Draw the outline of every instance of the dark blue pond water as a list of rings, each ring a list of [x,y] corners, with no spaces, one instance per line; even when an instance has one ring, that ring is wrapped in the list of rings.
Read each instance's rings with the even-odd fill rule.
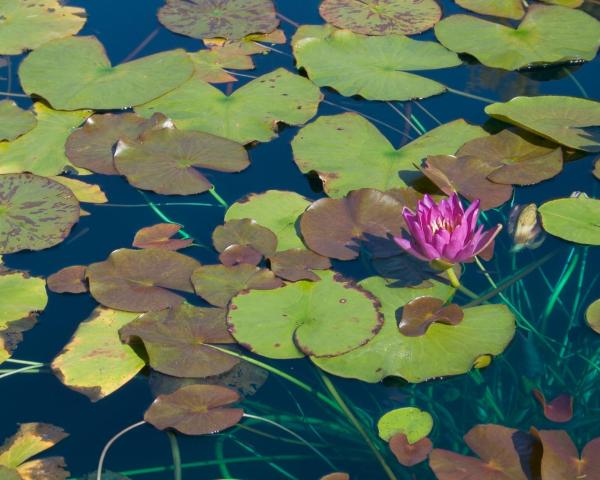
[[[378,385],[335,379],[335,384],[355,408],[358,415],[370,430],[383,412],[399,406],[416,405],[432,413],[436,424],[430,437],[438,447],[466,452],[461,436],[477,423],[498,423],[526,430],[531,426],[552,428],[531,395],[531,382],[542,387],[550,398],[564,392],[575,396],[575,416],[565,427],[580,447],[599,433],[600,397],[593,390],[598,374],[581,356],[598,366],[598,337],[583,322],[582,309],[600,295],[597,252],[548,238],[541,248],[511,256],[509,238],[504,232],[498,242],[496,261],[491,263],[490,272],[498,282],[522,267],[558,249],[558,254],[523,280],[520,285],[506,292],[520,310],[552,342],[569,343],[569,351],[581,354],[561,357],[551,354],[539,339],[521,329],[505,354],[479,373],[414,385],[392,380]],[[96,404],[63,386],[47,368],[40,373],[15,375],[1,380],[0,439],[12,435],[18,422],[45,421],[63,427],[71,436],[52,451],[65,457],[73,478],[94,470],[102,447],[117,432],[140,419],[153,398],[146,376],[141,375],[114,394]],[[184,479],[244,478],[249,480],[286,478],[315,479],[332,469],[304,446],[237,429],[211,437],[179,438],[184,465]],[[112,204],[130,204],[138,207],[85,206],[93,215],[81,219],[67,241],[57,247],[36,253],[22,253],[4,256],[6,265],[45,277],[67,265],[87,264],[105,259],[113,249],[129,246],[136,230],[161,221],[123,178],[94,175],[87,180],[101,185]],[[385,478],[382,470],[354,429],[339,415],[294,386],[272,376],[246,404],[247,411],[263,415],[283,416],[279,421],[319,447],[340,470],[350,472],[353,480]],[[552,94],[582,96],[582,89],[592,98],[599,99],[600,59],[569,70],[575,80],[562,67],[543,73],[511,73],[470,64],[429,74],[457,90],[496,101],[520,95]],[[105,46],[113,64],[122,61],[155,29],[159,32],[138,56],[176,48],[197,50],[201,43],[160,28],[155,16],[161,0],[105,0],[69,2],[87,9],[89,20],[81,35],[96,35]],[[299,128],[284,127],[276,140],[250,148],[252,166],[240,174],[214,174],[209,178],[229,204],[249,193],[271,189],[292,190],[313,199],[323,196],[293,164],[290,142]],[[97,304],[88,295],[52,295],[36,327],[26,334],[14,357],[49,363],[69,340],[78,325]],[[149,427],[138,428],[116,442],[105,465],[112,471],[129,472],[130,477],[148,480],[173,478],[172,471],[142,472],[137,470],[171,466],[172,460],[167,435]],[[592,177],[592,155],[567,164],[561,176],[533,187],[516,189],[514,203],[521,204],[568,196],[576,189],[596,197],[599,183]],[[164,197],[149,195],[155,202],[211,202],[213,207],[165,206],[163,212],[182,225],[200,244],[209,245],[212,230],[223,221],[224,210],[208,194],[186,197]],[[348,107],[375,118],[381,131],[398,147],[407,140],[403,134],[416,135],[387,104],[343,97],[331,91],[324,92],[329,103],[322,103],[318,114],[337,114]],[[486,101],[448,93],[419,102],[442,123],[461,118],[478,125],[489,120],[483,111]],[[278,11],[300,24],[321,23],[317,0],[276,0]],[[256,76],[280,66],[295,69],[288,45],[276,47],[283,52],[256,57]],[[319,379],[308,361],[269,362],[322,390]],[[545,323],[538,323],[566,266],[575,256],[578,262]],[[399,479],[434,479],[426,464],[407,471],[385,453]],[[485,277],[470,266],[463,283],[479,293],[488,289]],[[204,263],[216,263],[216,254],[209,248],[193,248],[186,251]],[[410,102],[406,106],[430,130],[438,123]],[[510,206],[491,213],[489,223],[505,222]],[[364,274],[358,262],[339,267],[357,278]],[[224,458],[237,461],[220,468],[214,463],[221,451]],[[448,0],[443,5],[445,15],[461,10]],[[283,433],[258,424],[262,431],[278,437]],[[284,22],[282,27],[290,37],[295,28]],[[422,39],[433,39],[433,33],[425,33]],[[19,79],[12,77],[13,92]],[[13,59],[13,73],[20,59]],[[240,76],[238,86],[249,80]]]

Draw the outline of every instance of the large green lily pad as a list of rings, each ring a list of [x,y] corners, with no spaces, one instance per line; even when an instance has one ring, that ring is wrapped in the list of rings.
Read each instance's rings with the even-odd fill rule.
[[[226,222],[238,219],[250,219],[273,232],[278,237],[277,250],[281,251],[296,248],[306,248],[297,233],[296,225],[300,216],[311,203],[308,199],[294,192],[286,191],[271,190],[259,194],[253,193],[230,206],[225,215]]]
[[[92,296],[100,303],[108,307],[135,312],[143,312],[161,310],[167,307],[177,305],[183,301],[182,297],[170,290],[176,290],[190,293],[194,291],[190,278],[193,271],[200,266],[199,262],[192,258],[176,252],[160,249],[148,249],[140,250],[120,249],[111,253],[107,260],[89,265],[86,272]]]
[[[600,245],[600,200],[590,198],[581,197],[577,198],[563,198],[546,202],[540,206],[539,211],[541,215],[542,225],[545,231],[553,235],[572,242],[590,245]]]
[[[0,173],[13,173],[28,172],[43,176],[59,175],[70,163],[65,154],[65,141],[74,130],[90,115],[90,111],[84,110],[73,112],[56,111],[49,108],[39,101],[34,106],[37,122],[36,126],[25,134],[10,142],[0,142]]]
[[[436,25],[435,32],[438,39],[444,46],[453,51],[473,55],[485,66],[513,70],[534,64],[563,62],[571,60],[593,60],[600,45],[600,22],[582,11],[556,6],[532,5],[521,23],[516,29],[469,15],[454,15],[446,18]]]
[[[332,87],[345,96],[359,95],[369,100],[407,100],[427,97],[445,92],[447,88],[440,83],[409,72],[425,70],[432,70],[460,65],[461,61],[456,54],[433,42],[416,41],[404,36],[390,35],[383,37],[376,37],[356,34],[348,30],[339,30],[329,25],[321,26],[301,26],[291,41],[298,67],[304,68],[313,82],[322,87]]]
[[[342,354],[357,348],[369,341],[378,332],[382,322],[378,301],[365,290],[343,279],[340,275],[330,271],[318,272],[319,281],[299,281],[274,290],[255,290],[243,292],[232,299],[229,309],[228,320],[230,331],[237,341],[254,352],[272,358],[298,358],[307,355],[318,357],[329,357]]]
[[[190,195],[204,192],[212,188],[212,184],[197,168],[201,168],[223,172],[238,172],[248,167],[250,163],[245,148],[236,142],[203,132],[179,130],[170,125],[164,128],[150,129],[136,139],[120,140],[114,153],[114,165],[119,172],[126,177],[129,183],[137,188],[148,190],[165,195]]]
[[[204,377],[218,375],[228,371],[240,362],[237,358],[212,348],[206,344],[227,344],[236,342],[227,331],[226,318],[226,311],[222,309],[197,307],[184,303],[177,306],[160,311],[147,313],[121,328],[120,335],[123,341],[132,344],[137,340],[142,341],[148,356],[150,365],[153,369],[171,376],[184,377]]]
[[[487,106],[485,110],[487,114],[499,120],[516,125],[562,145],[575,149],[591,152],[600,152],[600,102],[576,97],[556,96],[536,96],[534,97],[516,97],[505,103],[497,103]]]
[[[398,329],[395,318],[396,310],[413,299],[423,295],[447,299],[450,294],[447,286],[434,281],[434,286],[426,289],[418,288],[395,288],[388,286],[382,277],[371,277],[359,283],[381,301],[385,321],[382,328],[376,337],[362,347],[343,355],[332,358],[311,358],[319,367],[333,374],[349,378],[355,378],[369,382],[377,382],[388,376],[397,376],[414,383],[438,377],[461,374],[469,371],[478,357],[485,354],[496,355],[501,353],[513,337],[515,330],[515,318],[505,305],[498,304],[481,306],[464,309],[464,318],[458,325],[432,324],[424,335],[411,337],[403,336]]]
[[[378,434],[383,440],[388,441],[395,435],[399,433],[406,435],[408,442],[412,444],[428,436],[432,429],[433,425],[433,419],[430,414],[415,407],[404,407],[392,410],[383,415],[377,422]]]
[[[11,141],[33,129],[37,122],[36,118],[31,110],[23,110],[17,106],[15,102],[11,100],[2,100],[0,103],[0,141],[6,140]]]
[[[46,306],[47,298],[44,279],[29,277],[19,272],[9,272],[0,275],[0,318],[0,364],[9,358],[15,346],[22,339],[22,332],[31,328],[35,322],[34,312],[42,311]]]
[[[127,108],[147,102],[172,90],[187,80],[193,74],[193,65],[186,53],[182,50],[167,51],[141,58],[113,68],[102,45],[95,37],[71,37],[50,42],[31,53],[20,65],[19,75],[24,91],[30,95],[35,94],[45,98],[54,108],[62,110],[76,110],[85,108],[104,110]]]
[[[487,135],[485,131],[479,127],[470,125],[463,120],[456,120],[436,128],[397,150],[375,126],[363,117],[354,113],[346,113],[338,115],[319,117],[316,121],[302,128],[292,142],[294,160],[304,174],[315,170],[323,182],[324,189],[328,196],[335,198],[345,196],[349,191],[364,188],[373,188],[381,191],[405,187],[416,179],[421,177],[418,167],[423,159],[429,155],[453,154],[467,141]]]
[[[3,0],[0,5],[0,55],[20,55],[23,51],[36,49],[51,40],[77,34],[86,22],[86,11],[82,8],[67,6],[62,5],[58,0]]]
[[[276,136],[276,127],[278,122],[294,125],[303,124],[315,115],[321,96],[320,90],[312,82],[281,67],[249,82],[228,96],[215,87],[195,76],[174,91],[135,109],[137,113],[147,117],[157,112],[163,113],[173,120],[176,126],[183,130],[197,130],[223,137],[245,144],[255,141],[266,142]]]
[[[433,0],[324,0],[321,4],[319,10],[322,17],[328,22],[340,28],[346,28],[355,32],[369,35],[414,34],[427,30],[440,20],[442,12],[438,4]]]
[[[199,39],[218,37],[233,40],[238,40],[250,34],[271,32],[276,29],[279,23],[272,0],[167,0],[166,4],[158,11],[158,19],[168,29],[180,34]]]
[[[137,314],[100,307],[97,307],[88,318],[80,324],[70,341],[59,355],[52,361],[52,369],[59,379],[68,387],[85,395],[93,401],[99,400],[109,395],[121,387],[134,377],[144,367],[144,362],[129,345],[122,344],[118,333],[119,329],[136,318]]]
[[[73,225],[78,221],[80,213],[79,203],[72,192],[68,188],[53,180],[35,175],[27,174],[2,174],[0,178],[0,239],[0,253],[12,253],[24,250],[42,250],[61,243],[68,235]]]
[[[456,0],[457,4],[464,8],[481,14],[513,19],[514,20],[519,20],[524,16],[525,10],[521,0]]]

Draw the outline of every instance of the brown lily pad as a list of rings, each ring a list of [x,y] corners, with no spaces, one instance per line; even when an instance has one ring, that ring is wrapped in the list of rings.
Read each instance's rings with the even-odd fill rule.
[[[166,195],[187,195],[205,192],[211,188],[213,184],[196,168],[202,168],[223,172],[239,172],[249,166],[248,154],[242,145],[236,142],[204,132],[177,130],[170,124],[163,128],[148,130],[136,139],[121,139],[117,145],[114,157],[114,165],[119,172],[126,177],[129,183],[138,188]]]
[[[430,439],[426,437],[412,444],[409,443],[405,434],[403,433],[394,434],[389,441],[389,447],[392,452],[400,464],[407,467],[410,467],[422,462],[428,457],[433,448],[433,445]]]
[[[320,478],[320,480],[350,480],[350,475],[344,472],[334,472],[329,474],[328,474]]]
[[[600,179],[600,158],[596,160],[594,166],[593,174],[599,181]]]
[[[270,256],[276,251],[277,245],[277,236],[269,229],[260,225],[254,220],[246,218],[244,219],[235,219],[227,221],[224,225],[219,226],[213,231],[212,238],[215,249],[219,252],[224,252],[229,246],[236,245],[248,246],[259,252],[266,257]]]
[[[224,387],[212,385],[191,385],[182,388],[171,394],[159,396],[145,413],[144,420],[161,430],[171,428],[188,435],[199,435],[212,434],[226,429],[238,423],[243,415],[243,410],[239,408],[231,408],[227,406],[239,401],[239,395],[234,391]]]
[[[406,304],[401,310],[401,318],[398,327],[403,335],[412,337],[424,335],[431,324],[436,322],[448,325],[457,325],[462,321],[464,314],[462,310],[458,305],[454,304],[445,305],[444,301],[438,298],[423,296],[415,299]]]
[[[573,416],[573,397],[567,394],[561,394],[549,402],[547,402],[543,393],[539,389],[534,389],[532,392],[537,401],[542,405],[544,414],[547,419],[553,422],[560,423],[565,423],[570,421]]]
[[[143,249],[154,248],[175,251],[190,246],[193,242],[193,238],[181,239],[170,238],[178,233],[182,226],[177,224],[169,223],[162,223],[142,228],[135,234],[132,246]]]
[[[200,266],[199,261],[176,252],[156,249],[135,250],[125,249],[120,249],[111,253],[107,260],[89,265],[86,275],[89,282],[91,295],[101,304],[116,309],[137,312],[144,312],[158,310],[181,303],[183,298],[170,290],[178,290],[191,293],[194,291],[190,278],[193,271]]]
[[[311,270],[325,270],[331,268],[331,263],[328,258],[307,250],[301,249],[292,249],[278,252],[269,258],[271,270],[279,277],[285,280],[293,281],[306,280],[318,281],[320,277]]]
[[[177,306],[163,310],[144,314],[122,328],[119,333],[123,342],[133,344],[137,340],[142,342],[148,355],[150,365],[154,370],[177,377],[204,377],[218,375],[228,371],[240,361],[236,358],[205,345],[210,344],[229,344],[235,342],[227,330],[225,315],[226,311],[222,309],[197,307],[184,303]]]
[[[202,266],[194,270],[191,278],[196,294],[214,306],[222,307],[226,307],[231,299],[241,291],[253,289],[262,290],[268,290],[277,288],[283,285],[283,282],[273,274],[270,270],[258,268],[254,266],[246,264],[235,265],[230,267],[223,265],[208,265]]]
[[[423,173],[439,188],[448,195],[457,192],[470,201],[481,200],[480,209],[486,210],[500,206],[512,197],[512,186],[500,184],[490,181],[487,177],[495,170],[490,165],[478,157],[470,156],[437,155],[428,157],[424,162],[422,169]]]
[[[245,245],[235,245],[231,245],[226,248],[219,255],[219,259],[221,263],[227,266],[233,266],[241,264],[258,265],[264,256],[252,247]]]
[[[47,286],[50,291],[57,293],[83,293],[88,291],[87,285],[85,281],[86,266],[78,265],[66,267],[51,275],[47,279]]]

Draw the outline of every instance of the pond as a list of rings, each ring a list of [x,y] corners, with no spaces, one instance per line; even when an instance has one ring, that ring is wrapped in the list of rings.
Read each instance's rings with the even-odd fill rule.
[[[597,392],[600,369],[600,254],[599,150],[600,7],[597,0],[532,2],[435,1],[365,0],[273,0],[225,0],[112,0],[96,1],[13,0],[0,2],[0,221],[3,273],[0,277],[0,439],[9,439],[0,453],[0,479],[95,479],[101,455],[103,479],[321,479],[402,479],[600,479],[600,397]],[[475,206],[486,234],[474,233]]]

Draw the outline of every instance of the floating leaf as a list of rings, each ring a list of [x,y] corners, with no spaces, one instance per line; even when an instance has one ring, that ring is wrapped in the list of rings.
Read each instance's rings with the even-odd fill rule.
[[[31,329],[35,323],[34,312],[41,311],[47,306],[47,296],[43,279],[25,276],[22,272],[9,272],[0,275],[0,302],[2,306],[0,310],[0,364],[10,357],[12,351],[22,338],[22,332]]]
[[[208,265],[202,266],[194,270],[191,279],[195,290],[198,295],[211,304],[220,307],[226,307],[231,299],[241,291],[255,289],[274,289],[280,287],[282,284],[281,280],[275,277],[271,271],[246,264],[235,265],[230,267],[223,265]]]
[[[159,396],[145,413],[144,420],[161,430],[173,428],[182,433],[189,435],[199,435],[212,434],[226,429],[238,423],[243,415],[243,410],[239,408],[231,408],[227,406],[239,401],[239,395],[233,390],[223,387],[212,385],[192,385],[181,388],[172,394]]]
[[[26,133],[36,126],[37,121],[32,111],[19,108],[15,102],[11,100],[2,100],[0,103],[0,141],[6,140],[11,141]]]
[[[405,466],[410,467],[422,462],[426,459],[433,448],[432,442],[426,437],[419,440],[413,443],[409,443],[407,436],[403,433],[397,433],[392,436],[389,441],[389,446],[399,463]]]
[[[146,130],[159,126],[164,126],[171,122],[161,114],[154,115],[149,120],[132,113],[117,114],[107,113],[105,114],[96,114],[88,118],[82,127],[76,130],[68,137],[65,147],[66,154],[73,165],[98,173],[109,175],[120,175],[113,163],[113,148],[119,139],[135,139]]]
[[[596,199],[580,197],[581,198],[563,198],[549,201],[541,205],[539,209],[542,220],[542,225],[545,231],[553,235],[572,242],[590,245],[600,245],[600,200]]]
[[[512,251],[518,252],[524,248],[534,249],[540,246],[543,242],[545,238],[536,204],[532,203],[525,205],[514,205],[510,212],[507,228],[509,234],[513,242]]]
[[[67,187],[75,196],[79,202],[86,203],[100,204],[107,203],[108,200],[105,194],[101,189],[99,185],[87,183],[74,178],[63,176],[52,176],[51,179]]]
[[[0,16],[3,20],[0,26],[0,55],[20,55],[23,51],[36,49],[51,40],[77,34],[86,23],[86,11],[82,8],[65,6],[56,0],[4,0],[0,6]]]
[[[273,232],[267,228],[259,225],[256,221],[247,218],[245,219],[235,219],[228,221],[223,225],[218,226],[213,232],[212,237],[213,245],[218,252],[224,252],[229,248],[233,246],[246,246],[251,247],[262,255],[269,256],[275,252],[277,247],[277,238]]]
[[[599,180],[600,180],[600,159],[597,159],[594,165],[593,175]]]
[[[350,475],[344,472],[334,472],[320,478],[320,480],[350,480]]]
[[[85,281],[85,277],[87,266],[76,265],[74,266],[66,267],[51,275],[47,279],[47,286],[50,291],[57,293],[82,293],[87,292],[88,289]]]
[[[236,357],[221,352],[206,345],[235,343],[226,326],[225,310],[220,309],[196,307],[186,303],[168,309],[144,314],[120,329],[120,336],[124,342],[132,344],[137,340],[142,341],[149,358],[149,364],[153,369],[166,374],[179,377],[204,377],[218,375],[227,371],[240,362]]]
[[[379,419],[377,425],[379,437],[388,442],[394,435],[400,433],[406,435],[408,442],[412,444],[428,436],[433,426],[433,419],[430,414],[415,407],[403,407],[388,412]]]
[[[348,30],[339,30],[329,25],[318,26],[301,26],[293,38],[292,44],[298,68],[304,68],[313,82],[322,87],[327,86],[332,87],[345,96],[359,95],[369,100],[407,100],[427,97],[445,92],[447,87],[437,82],[409,72],[454,67],[462,63],[456,54],[433,42],[416,41],[403,36],[372,37],[353,33]]]
[[[422,296],[410,301],[402,308],[401,317],[398,327],[401,333],[406,336],[420,336],[425,334],[430,325],[436,322],[448,325],[456,325],[460,323],[464,317],[464,313],[458,305],[452,304],[445,305],[443,300],[432,297]]]
[[[508,70],[514,70],[534,64],[566,62],[572,60],[591,60],[595,57],[600,41],[600,22],[584,12],[556,6],[532,5],[523,20],[516,29],[469,15],[453,15],[442,20],[435,28],[436,37],[447,48],[456,52],[467,53],[477,58],[483,65]]]
[[[303,173],[316,171],[323,183],[324,189],[328,196],[338,198],[346,195],[349,191],[364,188],[373,188],[382,191],[405,187],[414,180],[421,177],[417,167],[423,159],[429,155],[442,155],[453,154],[467,141],[487,135],[480,127],[470,125],[463,120],[457,120],[436,128],[397,150],[379,131],[374,125],[360,115],[352,113],[330,116],[321,116],[314,122],[301,129],[292,142],[294,160]]]
[[[228,322],[232,334],[238,342],[258,354],[272,358],[299,358],[305,354],[320,357],[335,356],[357,348],[370,340],[380,328],[382,319],[378,309],[379,305],[376,299],[363,289],[343,279],[340,275],[330,271],[318,272],[320,280],[315,282],[309,281],[299,281],[274,290],[254,290],[242,292],[232,299],[229,310]]]
[[[370,35],[378,35],[401,34],[407,35],[419,33],[429,29],[441,19],[442,12],[438,4],[433,0],[324,0],[321,4],[319,10],[322,17],[328,22],[340,28],[346,28],[355,32]]]
[[[71,191],[62,185],[50,179],[29,174],[5,174],[0,176],[0,236],[3,240],[0,244],[0,253],[12,253],[24,250],[42,250],[53,246],[63,241],[68,235],[72,227],[79,219],[79,203]]]
[[[272,0],[167,0],[166,4],[158,11],[158,19],[168,29],[180,34],[199,39],[216,37],[234,40],[241,39],[247,35],[257,33],[269,33],[276,29],[279,23]]]
[[[600,334],[600,298],[597,299],[587,307],[585,314],[585,318],[587,323],[596,333]]]
[[[201,264],[194,259],[176,252],[157,249],[134,250],[124,249],[118,249],[110,254],[107,260],[89,265],[87,269],[87,276],[92,296],[101,304],[116,309],[137,312],[142,312],[158,310],[181,303],[184,299],[170,289],[193,293],[193,287],[190,279],[192,272]]]
[[[240,219],[250,219],[273,232],[277,238],[277,250],[281,251],[296,248],[305,248],[297,233],[296,226],[297,220],[310,204],[308,199],[294,192],[274,190],[270,190],[259,194],[253,193],[231,205],[224,216],[227,222]]]
[[[308,250],[302,249],[292,249],[279,252],[269,257],[270,267],[274,274],[281,278],[291,281],[307,280],[318,281],[319,277],[313,270],[322,270],[329,269],[331,266],[329,259]]]
[[[554,5],[558,5],[570,8],[577,8],[583,4],[585,0],[541,0],[545,3]]]
[[[484,15],[488,15],[518,20],[524,16],[525,10],[521,0],[456,0],[457,4],[464,8]]]
[[[572,418],[573,414],[573,397],[567,394],[562,394],[555,398],[551,401],[547,402],[544,395],[540,390],[534,389],[532,392],[537,401],[542,405],[544,414],[545,417],[552,422],[561,423],[569,422]]]
[[[498,425],[475,425],[464,437],[465,442],[481,459],[460,455],[443,449],[434,449],[429,456],[429,465],[439,480],[456,480],[468,478],[479,479],[510,480],[527,480],[527,476],[523,472],[519,456],[514,447],[513,437],[518,431]]]
[[[238,81],[236,77],[226,71],[226,69],[247,70],[256,68],[250,54],[258,53],[261,48],[250,42],[239,42],[235,43],[227,43],[222,46],[213,45],[208,48],[189,54],[191,59],[194,64],[195,74],[201,79],[210,83],[225,83]]]
[[[124,385],[136,375],[144,367],[144,362],[130,346],[121,343],[118,333],[119,329],[136,318],[137,314],[101,307],[97,307],[87,319],[80,324],[70,341],[59,355],[52,361],[52,369],[62,383],[68,387],[85,395],[95,402],[109,395]]]
[[[181,225],[169,223],[162,223],[142,228],[136,232],[132,246],[143,249],[154,248],[169,250],[178,250],[187,247],[193,243],[193,239],[189,238],[185,239],[171,238],[179,232],[182,227]]]
[[[502,304],[481,306],[464,309],[464,319],[456,326],[433,323],[424,335],[416,337],[406,337],[398,330],[395,320],[395,311],[413,299],[425,295],[447,300],[452,291],[451,287],[430,279],[434,286],[429,288],[395,288],[387,285],[385,279],[378,277],[370,277],[359,284],[376,296],[381,303],[385,321],[381,331],[367,344],[348,353],[337,357],[312,359],[319,367],[335,375],[350,378],[354,378],[373,383],[389,376],[401,377],[410,382],[420,382],[436,377],[461,374],[471,369],[475,360],[483,354],[499,355],[513,338],[515,330],[515,319],[511,312]]]
[[[129,183],[138,188],[166,195],[187,195],[201,193],[210,189],[212,185],[206,177],[196,169],[201,168],[224,172],[239,172],[249,166],[248,154],[242,145],[227,139],[202,132],[177,130],[171,126],[166,128],[154,129],[145,132],[136,140],[119,140],[114,155],[114,165],[119,172],[126,177]]]
[[[600,124],[600,102],[575,97],[557,96],[537,96],[535,97],[517,97],[505,103],[497,103],[487,106],[485,110],[487,114],[499,120],[516,125],[562,145],[575,149],[593,152],[600,152],[600,134],[598,128]]]
[[[229,95],[225,94],[218,89],[195,76],[174,91],[135,109],[146,118],[156,112],[160,112],[171,118],[179,129],[203,131],[244,144],[256,141],[267,142],[276,136],[275,131],[278,122],[294,125],[303,124],[315,115],[321,96],[319,89],[312,82],[281,67],[253,80]]]
[[[2,158],[0,165],[0,173],[13,173],[28,172],[44,176],[59,175],[70,163],[64,151],[65,142],[72,131],[76,128],[92,113],[88,111],[66,112],[53,110],[38,102],[33,106],[37,119],[37,123],[35,127],[24,135],[11,142],[5,143],[0,143],[0,154]]]
[[[29,95],[35,94],[44,98],[55,108],[61,110],[78,110],[84,108],[104,110],[127,108],[147,102],[172,90],[187,80],[193,74],[193,66],[186,53],[182,50],[167,51],[141,58],[112,68],[102,44],[94,37],[71,37],[50,42],[30,53],[20,65],[19,75],[23,89]]]
[[[243,245],[231,245],[219,254],[219,260],[223,265],[230,266],[240,265],[241,264],[258,265],[264,256],[252,247]]]

